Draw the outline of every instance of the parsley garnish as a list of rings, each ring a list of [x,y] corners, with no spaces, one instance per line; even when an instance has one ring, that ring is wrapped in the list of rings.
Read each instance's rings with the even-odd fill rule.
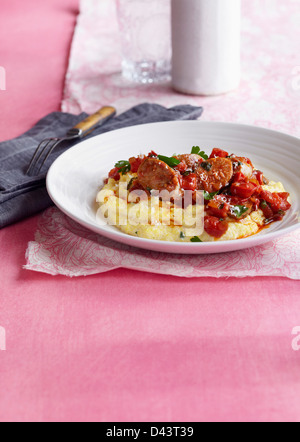
[[[198,236],[194,236],[194,237],[189,240],[192,242],[203,242]]]
[[[119,172],[123,175],[130,171],[131,170],[131,166],[129,162],[130,161],[120,160],[115,165],[115,167],[119,169]]]
[[[203,151],[201,151],[199,146],[193,146],[191,153],[192,154],[196,154],[200,156],[205,160],[208,160],[208,155]]]
[[[209,171],[211,170],[212,166],[212,164],[208,162],[202,162],[200,165],[204,170]]]
[[[249,209],[248,207],[240,205],[235,205],[235,206],[231,208],[231,213],[237,217],[237,218],[241,218]]]
[[[162,155],[158,155],[159,160],[160,160],[164,162],[169,166],[173,168],[176,166],[180,163],[180,160],[177,159],[173,157],[167,157]]]
[[[180,238],[183,239],[185,238],[185,235],[181,230],[180,234]]]
[[[210,193],[206,191],[204,191],[204,199],[207,200],[212,200],[216,194],[217,195],[219,193],[218,191],[216,192]]]

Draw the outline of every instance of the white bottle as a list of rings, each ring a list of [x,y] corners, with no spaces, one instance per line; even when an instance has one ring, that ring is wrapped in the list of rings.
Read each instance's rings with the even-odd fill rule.
[[[237,88],[240,81],[240,33],[241,11],[240,0],[172,0],[172,44],[173,48],[172,71],[172,83],[174,88],[182,93],[201,95],[215,95],[224,93]]]

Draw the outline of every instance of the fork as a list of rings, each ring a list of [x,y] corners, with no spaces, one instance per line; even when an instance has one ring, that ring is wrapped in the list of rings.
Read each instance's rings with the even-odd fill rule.
[[[33,176],[33,172],[37,169],[35,175],[38,175],[43,166],[48,158],[56,147],[61,143],[65,141],[69,141],[82,138],[92,132],[95,128],[101,124],[105,123],[108,119],[112,118],[116,113],[116,108],[109,106],[104,106],[95,113],[89,116],[67,132],[65,136],[59,138],[55,137],[46,139],[41,142],[38,146],[31,160],[28,168],[25,175]]]

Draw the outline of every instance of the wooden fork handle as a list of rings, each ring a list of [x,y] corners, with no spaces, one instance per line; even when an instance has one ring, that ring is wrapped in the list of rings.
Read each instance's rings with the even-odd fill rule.
[[[97,126],[102,122],[102,123],[116,114],[116,110],[114,107],[108,106],[104,106],[95,113],[89,116],[74,127],[74,129],[77,129],[81,131],[83,136],[94,129]]]

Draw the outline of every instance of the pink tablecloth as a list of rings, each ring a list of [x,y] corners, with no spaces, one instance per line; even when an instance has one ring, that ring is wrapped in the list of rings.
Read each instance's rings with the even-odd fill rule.
[[[292,349],[292,330],[300,324],[300,305],[299,282],[281,278],[212,279],[208,278],[187,280],[169,276],[153,275],[126,270],[116,270],[106,274],[74,279],[22,271],[26,246],[36,230],[36,217],[0,231],[1,259],[0,314],[0,421],[62,420],[138,421],[165,420],[176,421],[229,420],[300,420],[300,353]],[[59,108],[69,47],[76,16],[77,0],[29,0],[25,2],[11,0],[1,6],[0,25],[1,54],[0,65],[7,69],[7,91],[0,91],[1,118],[0,140],[17,135],[26,129],[45,113]],[[4,330],[6,335],[6,352],[3,345]]]

